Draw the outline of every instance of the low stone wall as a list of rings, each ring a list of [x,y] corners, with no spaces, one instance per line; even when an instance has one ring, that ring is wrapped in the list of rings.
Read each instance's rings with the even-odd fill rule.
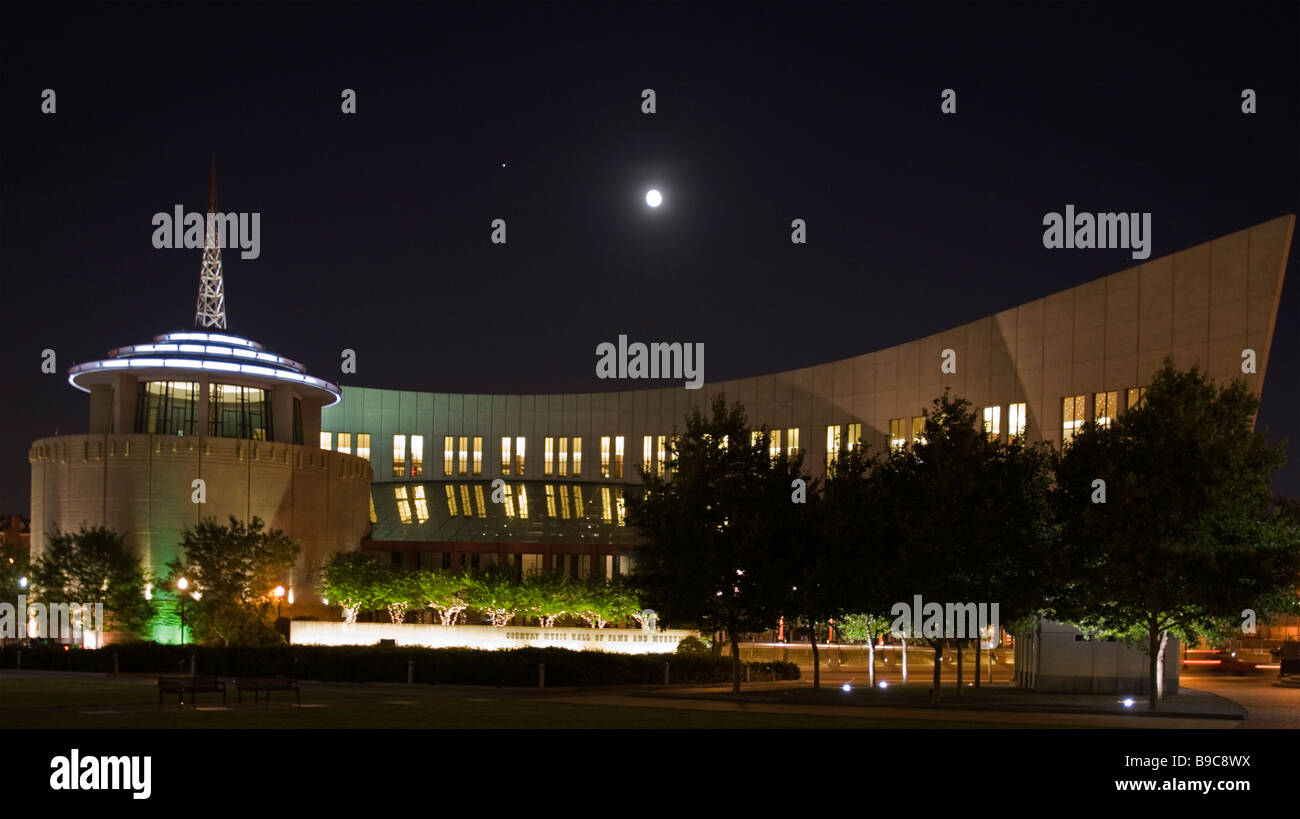
[[[576,650],[589,650],[631,654],[670,653],[675,651],[680,641],[688,637],[698,637],[698,632],[687,630],[598,629],[577,627],[552,628],[463,625],[449,626],[422,624],[354,623],[314,621],[292,621],[290,625],[290,643],[304,645],[376,645],[382,640],[393,640],[397,646],[418,646],[431,648],[464,647],[494,650],[529,647],[555,647]]]

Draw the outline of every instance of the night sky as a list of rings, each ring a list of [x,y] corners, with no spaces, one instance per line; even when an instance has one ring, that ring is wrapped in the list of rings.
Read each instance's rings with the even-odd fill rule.
[[[1127,250],[1046,250],[1041,242],[1046,211],[1151,211],[1152,259],[1299,209],[1297,4],[1256,5],[930,4],[686,4],[124,5],[6,10],[0,38],[0,270],[4,307],[0,512],[29,511],[28,444],[40,436],[87,431],[87,397],[66,384],[68,366],[193,323],[201,252],[152,248],[154,212],[206,209],[210,157],[218,159],[222,210],[261,212],[262,254],[255,261],[224,253],[229,327],[343,385],[464,392],[566,392],[628,387],[595,378],[595,346],[624,332],[633,340],[704,341],[709,382],[815,364],[902,343],[1138,264]],[[1293,443],[1278,490],[1300,495],[1300,279],[1293,245],[1259,422]],[[358,374],[339,377],[341,349],[357,350]],[[808,221],[808,245],[789,242],[791,219]],[[42,349],[57,350],[59,375],[40,374]],[[940,114],[940,91],[957,90],[957,115]],[[488,241],[494,218],[507,220],[508,245]],[[358,114],[340,113],[342,89],[356,89]],[[641,114],[641,89],[657,91],[657,114]],[[57,115],[40,113],[43,88],[57,91]],[[1240,113],[1245,87],[1258,92],[1258,114]],[[666,204],[652,212],[642,198],[654,186]]]

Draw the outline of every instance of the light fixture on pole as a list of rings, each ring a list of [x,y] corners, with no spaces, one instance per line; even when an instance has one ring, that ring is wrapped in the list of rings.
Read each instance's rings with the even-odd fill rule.
[[[181,645],[185,644],[184,604],[185,593],[189,587],[189,581],[183,576],[177,580],[176,587],[180,593],[179,597],[180,615],[180,627]]]

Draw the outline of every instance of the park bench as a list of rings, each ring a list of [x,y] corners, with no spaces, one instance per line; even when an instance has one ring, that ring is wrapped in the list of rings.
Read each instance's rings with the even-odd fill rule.
[[[238,701],[242,705],[242,693],[246,690],[252,691],[257,702],[261,692],[266,692],[269,706],[272,691],[294,691],[297,697],[297,704],[301,708],[301,691],[297,679],[277,677],[278,678],[238,678],[236,682]]]
[[[158,679],[156,684],[159,692],[159,706],[163,704],[164,695],[175,693],[178,697],[178,709],[183,707],[184,696],[188,693],[193,695],[192,704],[197,707],[197,694],[221,692],[222,698],[222,704],[226,704],[226,684],[212,676],[195,676],[193,677],[163,677]]]

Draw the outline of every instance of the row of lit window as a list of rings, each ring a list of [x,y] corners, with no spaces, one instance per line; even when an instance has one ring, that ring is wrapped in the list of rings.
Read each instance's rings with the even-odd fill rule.
[[[891,419],[889,423],[889,446],[892,451],[899,451],[910,443],[924,443],[925,416],[914,416],[909,419],[905,418]],[[1007,405],[1007,432],[1009,441],[1025,436],[1027,427],[1027,404],[1022,402]],[[1000,440],[1002,433],[1002,406],[990,406],[982,408],[982,429],[990,440]]]
[[[370,460],[371,442],[371,436],[367,433],[358,433],[356,437],[356,455],[366,460]],[[337,451],[351,455],[353,434],[341,432],[337,434]],[[320,449],[331,450],[335,449],[334,444],[334,433],[328,432],[320,432]]]
[[[1062,398],[1062,444],[1069,443],[1087,421],[1088,394],[1073,395]],[[1092,395],[1093,413],[1092,418],[1101,427],[1109,429],[1120,410],[1118,396],[1118,391],[1096,392]],[[1146,387],[1135,387],[1126,389],[1126,409],[1141,407],[1145,403]]]
[[[618,575],[629,574],[635,565],[633,557],[628,555],[524,554],[515,554],[476,552],[460,552],[460,564],[461,568],[482,569],[491,566],[515,567],[523,575],[541,572],[560,572],[574,579],[583,578],[596,574],[608,579]],[[419,567],[425,569],[451,569],[453,564],[453,552],[422,551],[416,553]],[[393,565],[406,565],[406,556],[403,551],[390,552],[390,560]]]
[[[544,486],[546,514],[548,518],[567,520],[585,518],[586,512],[582,486],[548,484]],[[449,517],[488,517],[484,485],[452,484],[443,484]],[[425,486],[419,483],[413,487],[399,486],[393,488],[399,516],[402,523],[424,524],[430,516]],[[526,485],[520,484],[504,484],[501,488],[503,495],[502,504],[507,518],[528,520],[530,516],[529,502]],[[602,522],[625,526],[626,512],[623,491],[620,487],[600,487]]]
[[[482,476],[483,437],[470,436],[444,436],[444,476]],[[544,437],[543,475],[548,476],[582,476],[582,437]],[[600,440],[600,477],[608,479],[624,478],[624,436],[602,436]],[[889,447],[894,451],[924,439],[925,416],[889,420]],[[841,449],[861,444],[861,423],[826,426],[826,449],[828,466]],[[501,438],[501,475],[525,475],[526,438],[522,436]],[[1087,394],[1062,398],[1062,441],[1068,442],[1087,419]],[[643,464],[663,476],[667,460],[667,435],[644,435],[643,440]],[[1093,394],[1094,417],[1099,425],[1108,428],[1119,410],[1117,390]],[[770,430],[769,456],[781,455],[784,431],[784,452],[791,458],[799,451],[800,428]],[[1007,433],[1010,440],[1023,436],[1027,427],[1026,403],[1008,404]],[[393,435],[393,477],[406,477],[407,435]],[[992,439],[1001,439],[1001,405],[982,408],[983,430]],[[410,477],[423,475],[423,435],[410,435]],[[370,434],[358,433],[356,454],[363,459],[370,460]],[[1127,407],[1137,407],[1145,397],[1145,387],[1126,389]],[[348,454],[352,448],[352,433],[341,432],[337,434],[337,451]],[[320,447],[327,450],[335,449],[332,432],[320,432]],[[752,440],[757,441],[761,433],[753,430]]]

